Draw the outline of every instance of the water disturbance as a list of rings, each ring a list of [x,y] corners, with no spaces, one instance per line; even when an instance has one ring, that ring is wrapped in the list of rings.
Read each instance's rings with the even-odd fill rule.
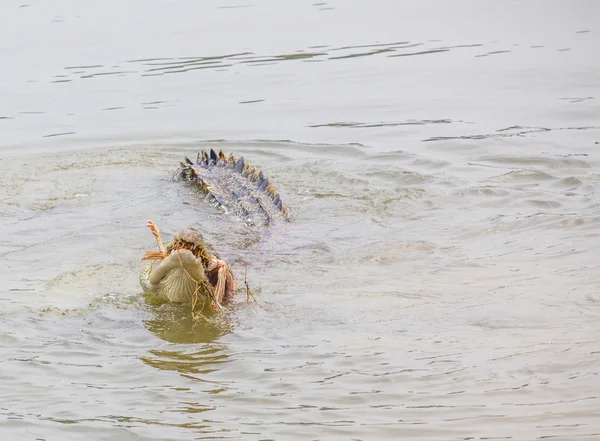
[[[600,440],[600,57],[600,4],[594,1],[481,3],[464,1],[287,2],[263,1],[39,2],[0,4],[1,95],[0,106],[0,432],[6,440],[180,440],[185,439],[314,440]],[[138,278],[144,252],[155,246],[145,220],[154,219],[168,240],[179,228],[196,226],[242,279],[245,263],[258,304],[247,303],[242,289],[237,306],[210,321],[192,320],[186,306],[156,303],[142,296]],[[180,162],[203,148],[221,149],[246,158],[266,173],[293,215],[290,223],[254,227],[221,212],[191,187],[171,179]]]

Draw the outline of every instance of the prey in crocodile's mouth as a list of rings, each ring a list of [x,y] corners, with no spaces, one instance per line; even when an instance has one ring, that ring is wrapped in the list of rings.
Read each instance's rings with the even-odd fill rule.
[[[219,257],[206,242],[198,230],[194,228],[184,228],[177,233],[171,242],[165,248],[157,226],[151,220],[147,224],[155,237],[159,251],[146,251],[142,260],[152,261],[142,272],[140,280],[144,290],[154,292],[171,301],[180,302],[191,301],[193,315],[195,306],[198,300],[202,300],[202,310],[204,305],[204,300],[208,300],[211,310],[223,310],[221,303],[227,304],[232,302],[236,285],[236,281],[228,264]],[[193,284],[182,284],[185,279],[191,280]],[[184,271],[177,273],[172,272],[179,269]]]
[[[159,251],[146,251],[142,260],[161,260],[167,257],[173,250],[188,250],[197,258],[201,258],[203,265],[206,266],[211,260],[211,256],[207,249],[202,236],[196,229],[190,228],[179,231],[175,236],[173,241],[166,248],[163,244],[160,233],[154,222],[148,221],[147,225],[151,230],[156,239]]]
[[[166,252],[169,253],[174,250],[189,250],[197,258],[202,258],[203,262],[206,264],[210,259],[206,253],[204,247],[184,240],[176,240],[168,246],[167,245]]]

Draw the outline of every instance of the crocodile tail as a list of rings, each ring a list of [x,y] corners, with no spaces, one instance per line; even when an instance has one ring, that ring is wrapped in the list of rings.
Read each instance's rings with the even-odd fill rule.
[[[210,185],[199,177],[196,171],[196,167],[225,167],[242,175],[243,177],[256,184],[259,190],[269,196],[275,206],[281,213],[282,217],[289,220],[290,214],[272,183],[264,176],[263,172],[258,170],[242,157],[237,158],[232,151],[228,157],[222,149],[217,153],[213,148],[209,151],[204,149],[197,153],[196,163],[186,157],[185,162],[181,162],[179,175],[184,179],[197,182],[202,181],[207,190],[210,191]]]
[[[276,189],[269,181],[269,179],[264,176],[263,172],[258,170],[242,157],[241,157],[235,161],[233,168],[244,177],[250,181],[255,182],[259,190],[265,192],[271,199],[274,205],[278,208],[285,219],[289,219],[290,215],[287,209],[280,198]],[[236,159],[232,154],[230,158]]]

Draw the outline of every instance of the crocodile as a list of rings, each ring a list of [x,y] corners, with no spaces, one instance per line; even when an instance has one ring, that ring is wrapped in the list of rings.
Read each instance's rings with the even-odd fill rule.
[[[150,293],[171,302],[192,304],[192,311],[200,300],[203,306],[207,301],[211,310],[217,311],[232,302],[237,284],[236,280],[228,264],[219,258],[219,256],[196,228],[186,228],[179,231],[167,248],[163,245],[159,230],[151,220],[147,224],[155,237],[159,251],[147,251],[142,259],[149,262],[140,273],[140,283],[145,293]],[[212,148],[209,154],[205,149],[199,152],[195,163],[186,157],[175,176],[191,183],[205,193],[223,211],[237,215],[251,223],[259,222],[270,224],[283,220],[289,220],[290,214],[275,188],[266,177],[242,157],[236,158],[233,153],[227,156],[222,150],[217,154]]]

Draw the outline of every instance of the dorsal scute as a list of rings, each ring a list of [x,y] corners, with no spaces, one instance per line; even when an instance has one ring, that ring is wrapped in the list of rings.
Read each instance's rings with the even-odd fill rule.
[[[201,164],[208,165],[208,154],[206,150],[204,148],[201,152]]]
[[[249,162],[246,161],[242,170],[242,177],[243,175],[247,179],[251,172],[251,167]]]
[[[241,157],[236,161],[235,166],[235,171],[239,173],[241,173],[243,169],[245,164],[244,159],[245,158]]]
[[[261,191],[265,191],[268,185],[269,185],[269,181],[268,178],[266,178],[262,181],[260,181],[259,188]]]
[[[236,159],[236,158],[233,152],[232,152],[227,159],[227,166],[231,168],[235,167]]]
[[[223,150],[220,150],[218,154],[218,158],[216,164],[219,167],[225,167],[226,165],[227,158],[224,153]]]
[[[212,165],[216,165],[218,158],[216,153],[213,148],[212,150],[211,148],[210,153],[210,163],[211,161]]]

